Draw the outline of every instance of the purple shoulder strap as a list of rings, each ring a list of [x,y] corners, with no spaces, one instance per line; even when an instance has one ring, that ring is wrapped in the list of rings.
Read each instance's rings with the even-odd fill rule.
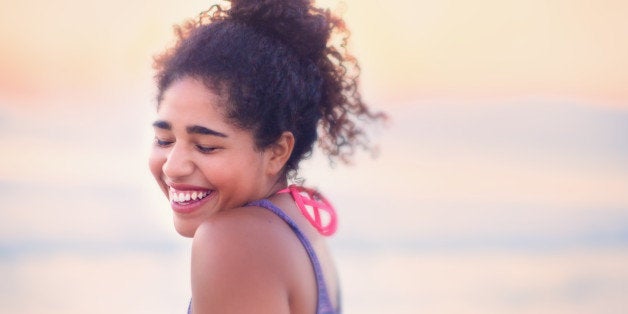
[[[317,285],[318,294],[317,309],[316,314],[337,314],[330,300],[321,266],[318,258],[311,244],[297,225],[290,217],[279,208],[267,199],[263,199],[249,203],[248,206],[258,206],[266,209],[274,213],[287,223],[296,235],[306,250],[314,269]]]

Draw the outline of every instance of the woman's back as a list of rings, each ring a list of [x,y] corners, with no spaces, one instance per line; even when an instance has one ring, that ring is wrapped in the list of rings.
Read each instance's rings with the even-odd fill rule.
[[[274,196],[266,200],[256,201],[249,206],[219,213],[200,226],[194,238],[192,265],[192,280],[205,283],[197,288],[201,291],[192,291],[196,298],[192,304],[208,302],[213,309],[233,313],[244,313],[251,311],[263,313],[260,309],[268,308],[283,309],[285,313],[306,314],[339,313],[340,303],[337,274],[324,237],[306,220],[288,193]],[[236,303],[226,302],[222,308],[219,302],[229,300],[233,294],[239,295],[241,300]],[[308,249],[312,250],[313,256],[308,256]],[[222,289],[210,289],[211,285]]]
[[[287,194],[281,194],[270,198],[270,201],[285,213],[303,236],[307,244],[302,243],[305,250],[308,243],[313,251],[314,257],[303,256],[303,254],[299,254],[299,266],[308,265],[308,261],[311,267],[305,267],[299,272],[303,274],[293,279],[301,282],[308,289],[303,289],[303,293],[302,297],[311,300],[311,289],[313,285],[322,285],[325,290],[323,296],[321,296],[321,291],[317,291],[318,295],[318,300],[322,308],[331,309],[335,309],[334,313],[338,313],[341,305],[338,275],[332,255],[327,244],[326,237],[321,234],[304,216],[292,198]]]

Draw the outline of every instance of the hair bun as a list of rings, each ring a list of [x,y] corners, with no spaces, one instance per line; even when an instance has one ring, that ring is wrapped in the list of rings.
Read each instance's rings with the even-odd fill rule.
[[[311,0],[231,0],[231,7],[228,11],[229,16],[234,20],[244,23],[269,36],[277,39],[293,49],[301,56],[316,60],[323,55],[331,32],[328,12],[313,7]]]

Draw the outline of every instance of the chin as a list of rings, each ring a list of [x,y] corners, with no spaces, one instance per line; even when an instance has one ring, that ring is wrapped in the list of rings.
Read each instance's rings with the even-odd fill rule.
[[[176,217],[174,217],[174,225],[175,229],[181,236],[189,238],[193,238],[196,230],[198,227],[198,225],[193,225],[189,222],[182,221],[180,220]]]

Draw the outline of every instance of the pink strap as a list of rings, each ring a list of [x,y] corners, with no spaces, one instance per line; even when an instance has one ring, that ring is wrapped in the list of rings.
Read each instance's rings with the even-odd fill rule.
[[[337,226],[337,216],[334,207],[320,193],[315,190],[295,185],[290,185],[290,186],[276,193],[291,193],[292,196],[302,213],[308,220],[322,235],[329,236],[335,233]]]

